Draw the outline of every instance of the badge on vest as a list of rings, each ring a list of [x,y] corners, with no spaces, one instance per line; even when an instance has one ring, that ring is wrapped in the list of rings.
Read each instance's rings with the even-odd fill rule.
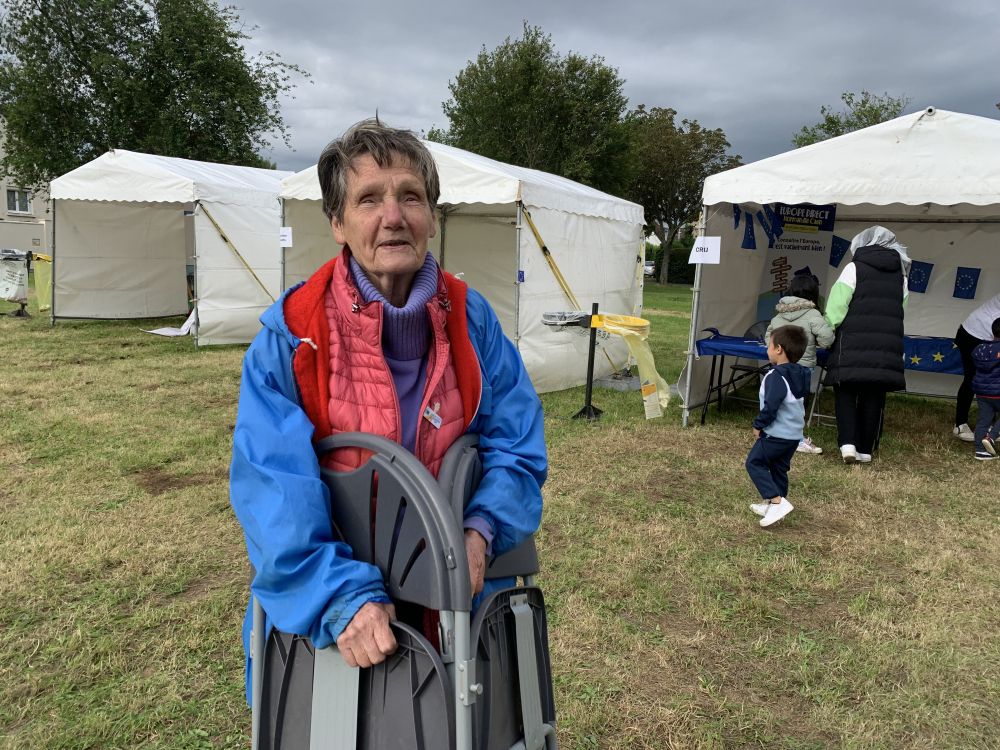
[[[433,425],[435,429],[440,429],[442,425],[443,421],[441,417],[438,413],[441,405],[440,402],[436,402],[433,411],[428,405],[425,409],[423,416],[426,419]]]

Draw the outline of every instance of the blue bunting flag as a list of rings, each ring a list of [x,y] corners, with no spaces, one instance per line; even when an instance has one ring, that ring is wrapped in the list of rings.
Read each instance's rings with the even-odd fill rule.
[[[745,213],[745,230],[743,242],[741,246],[744,249],[749,249],[756,250],[757,248],[754,232],[753,221],[753,216],[749,213]]]
[[[734,203],[733,205],[734,217],[734,231],[738,229],[742,212],[738,204]]]
[[[763,204],[763,211],[767,218],[771,229],[776,238],[781,238],[783,232],[782,221],[778,219],[778,218],[768,204]]]
[[[851,242],[834,235],[832,241],[830,261],[830,265],[834,267],[839,267],[840,263],[850,247]]]
[[[917,261],[912,261],[910,272],[908,278],[908,289],[912,292],[925,293],[927,288],[934,264]]]
[[[957,271],[953,297],[963,299],[974,299],[981,269],[973,268],[959,267]]]
[[[769,249],[774,247],[775,235],[761,211],[758,211],[756,215],[768,238],[769,243],[768,245]]]

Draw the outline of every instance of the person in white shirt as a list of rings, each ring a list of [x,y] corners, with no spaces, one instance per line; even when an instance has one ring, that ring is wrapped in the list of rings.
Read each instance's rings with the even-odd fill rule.
[[[964,376],[957,395],[956,416],[953,435],[966,442],[973,442],[975,438],[974,433],[969,425],[969,415],[973,397],[972,380],[976,373],[972,352],[981,342],[994,340],[991,327],[994,320],[1000,317],[1000,293],[971,313],[959,327],[954,342],[960,353]]]

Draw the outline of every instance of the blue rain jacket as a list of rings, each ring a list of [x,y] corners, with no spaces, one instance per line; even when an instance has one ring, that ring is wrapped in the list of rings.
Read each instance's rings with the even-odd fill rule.
[[[299,404],[292,362],[300,340],[290,333],[283,316],[283,302],[301,283],[287,292],[259,318],[263,325],[244,358],[230,477],[231,503],[245,533],[248,556],[257,573],[250,588],[267,613],[266,628],[308,636],[317,649],[333,644],[358,610],[368,601],[388,601],[378,568],[353,559],[350,546],[332,540],[329,490],[320,478],[320,467],[312,443],[314,427]],[[542,509],[541,487],[548,475],[542,408],[516,347],[505,337],[494,311],[480,294],[469,287],[466,302],[469,337],[481,366],[482,393],[478,411],[467,432],[479,434],[484,475],[465,513],[484,517],[494,529],[493,552],[499,554],[517,547],[539,528]],[[250,633],[252,626],[252,606],[248,606],[243,625],[247,701],[251,699]],[[488,592],[514,585],[511,579],[486,582],[483,593],[473,600],[473,610]]]

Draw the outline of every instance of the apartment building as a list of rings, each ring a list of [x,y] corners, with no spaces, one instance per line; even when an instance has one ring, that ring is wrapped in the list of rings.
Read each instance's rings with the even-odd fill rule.
[[[47,254],[51,253],[51,215],[48,209],[49,204],[46,195],[33,194],[28,190],[14,182],[8,181],[0,181],[0,248]],[[0,154],[2,154],[2,143],[0,143]]]

